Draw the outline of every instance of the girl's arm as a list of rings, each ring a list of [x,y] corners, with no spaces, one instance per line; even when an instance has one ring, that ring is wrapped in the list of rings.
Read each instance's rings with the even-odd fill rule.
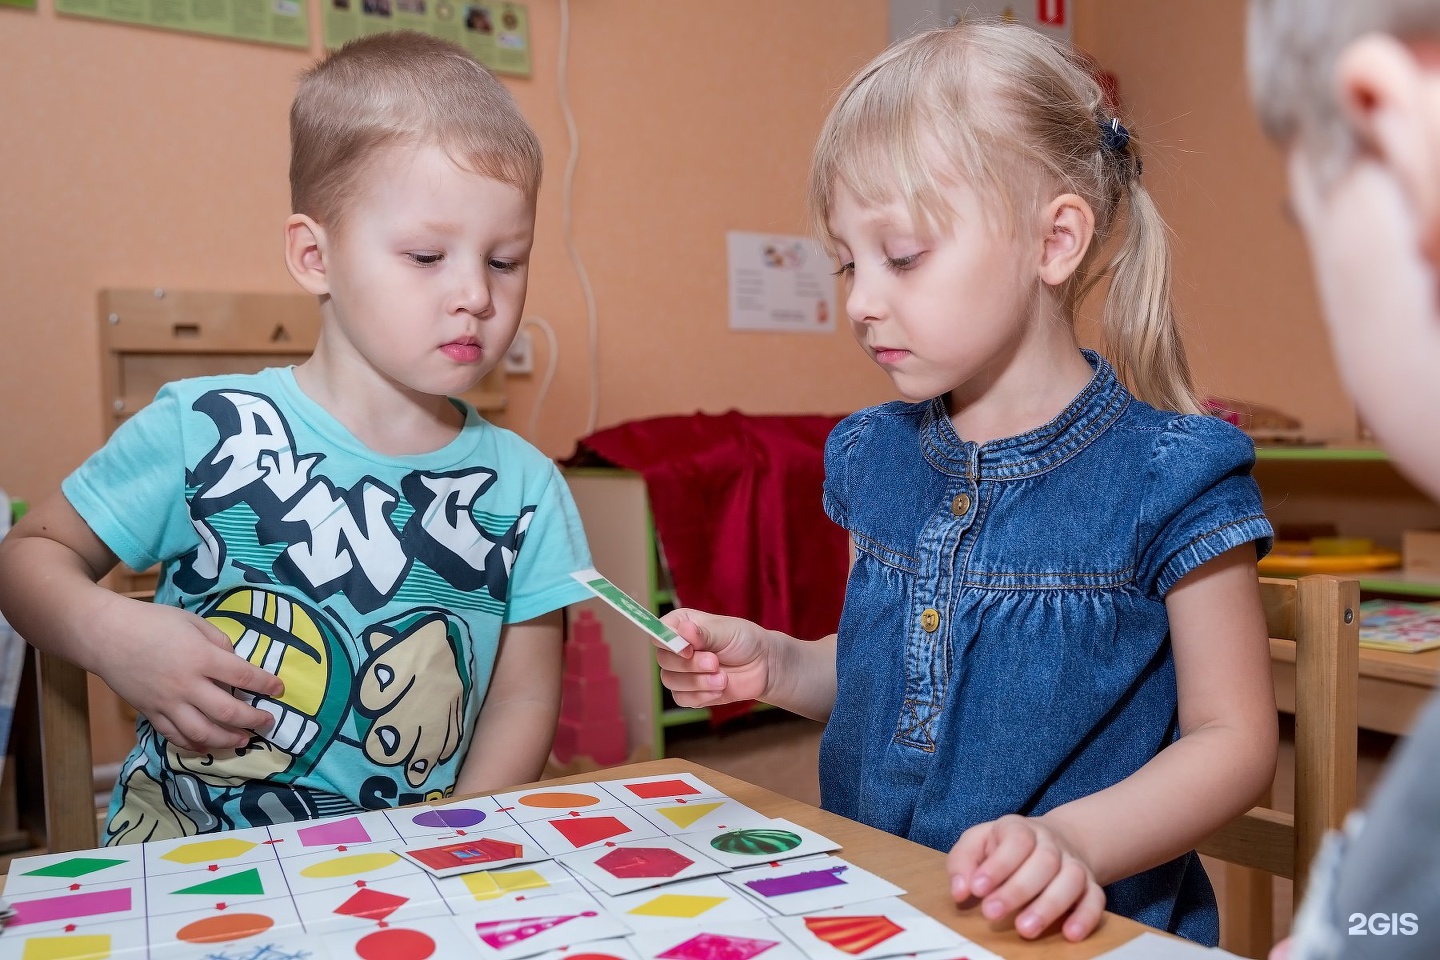
[[[1026,937],[1037,936],[1062,917],[1064,936],[1075,941],[1089,934],[1100,919],[1105,898],[1099,887],[1174,859],[1251,806],[1273,782],[1278,734],[1266,629],[1260,600],[1254,548],[1247,544],[1228,551],[1181,578],[1166,598],[1176,668],[1180,738],[1124,781],[1034,818],[1009,816],[966,830],[949,855],[952,891],[959,900],[982,896],[982,914],[991,919],[1014,915],[1017,930]]]
[[[836,634],[814,641],[804,641],[742,619],[719,616],[682,608],[665,615],[664,621],[691,645],[685,653],[677,654],[656,645],[662,683],[673,693],[678,706],[704,707],[744,700],[760,700],[814,720],[827,721],[836,697]]]
[[[499,648],[491,679],[467,755],[462,764],[455,788],[457,794],[490,792],[539,779],[549,755],[559,714],[562,670],[562,610],[556,610],[532,620],[502,627]]]
[[[1277,756],[1278,726],[1266,626],[1260,600],[1254,548],[1247,543],[1209,561],[1178,581],[1166,598],[1176,670],[1181,737],[1134,774],[1110,788],[1058,808],[1043,816],[1073,842],[1103,885],[1164,863],[1190,850],[1225,823],[1249,809],[1272,783]]]
[[[828,719],[836,698],[836,634],[814,641],[804,641],[776,631],[766,630],[749,621],[682,609],[667,614],[663,620],[691,645],[685,653],[677,654],[656,644],[662,683],[673,693],[678,706],[703,707],[744,700],[761,700],[822,723]],[[855,565],[857,552],[852,538],[849,545],[850,569]]]

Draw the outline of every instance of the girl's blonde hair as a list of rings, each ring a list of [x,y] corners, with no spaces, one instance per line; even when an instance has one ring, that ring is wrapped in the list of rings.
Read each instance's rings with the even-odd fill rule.
[[[290,111],[292,212],[306,214],[333,229],[356,192],[360,175],[379,149],[394,144],[433,144],[446,151],[454,162],[476,174],[513,185],[533,201],[539,189],[543,166],[540,143],[503,84],[466,52],[454,44],[413,31],[397,31],[369,36],[346,43],[304,74]]]
[[[1026,27],[1001,21],[963,20],[954,26],[921,33],[891,46],[851,79],[826,121],[815,150],[809,183],[809,211],[816,234],[829,243],[828,223],[837,184],[868,205],[900,198],[922,232],[948,230],[955,215],[945,199],[946,181],[959,178],[982,190],[990,187],[1003,204],[1012,227],[1059,192],[1073,192],[1089,203],[1095,218],[1095,237],[1082,263],[1061,294],[1068,315],[1094,283],[1108,274],[1111,284],[1103,311],[1104,351],[1135,395],[1159,408],[1192,414],[1201,410],[1172,311],[1170,254],[1165,224],[1139,178],[1140,160],[1126,134],[1110,125],[1100,84],[1072,50]],[[1118,220],[1122,200],[1128,201],[1124,235],[1115,253],[1099,271],[1095,268]],[[936,153],[949,161],[937,169]]]

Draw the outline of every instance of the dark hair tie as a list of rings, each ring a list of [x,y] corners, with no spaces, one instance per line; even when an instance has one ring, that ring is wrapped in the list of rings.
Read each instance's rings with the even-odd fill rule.
[[[1117,153],[1125,151],[1130,141],[1130,135],[1128,129],[1121,124],[1117,118],[1112,118],[1107,121],[1103,120],[1099,121],[1102,148],[1108,152]]]
[[[1128,129],[1116,118],[1098,120],[1101,148],[1106,152],[1122,159],[1133,159],[1135,177],[1139,177],[1143,168],[1142,159],[1138,156],[1130,157],[1128,150],[1131,138]]]

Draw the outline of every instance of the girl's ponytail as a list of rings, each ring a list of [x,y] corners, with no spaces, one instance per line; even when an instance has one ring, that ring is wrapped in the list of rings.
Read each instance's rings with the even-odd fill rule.
[[[1122,173],[1127,204],[1125,234],[1106,271],[1111,279],[1102,314],[1103,351],[1136,396],[1156,407],[1183,413],[1202,413],[1174,315],[1171,297],[1171,260],[1166,225],[1147,190],[1140,181],[1138,165]]]

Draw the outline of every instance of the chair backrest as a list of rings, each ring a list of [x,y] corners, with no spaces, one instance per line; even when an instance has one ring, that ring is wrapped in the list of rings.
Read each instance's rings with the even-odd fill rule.
[[[1291,645],[1295,664],[1295,790],[1293,814],[1258,806],[1227,824],[1198,848],[1201,853],[1232,863],[1293,879],[1296,904],[1302,899],[1309,866],[1326,831],[1338,828],[1355,802],[1356,785],[1359,586],[1357,579],[1313,574],[1298,580],[1261,578],[1260,585],[1273,659],[1291,659],[1284,648]]]
[[[19,818],[38,847],[53,853],[94,848],[98,842],[88,704],[87,672],[71,662],[28,648],[13,724],[11,746],[16,757]]]

